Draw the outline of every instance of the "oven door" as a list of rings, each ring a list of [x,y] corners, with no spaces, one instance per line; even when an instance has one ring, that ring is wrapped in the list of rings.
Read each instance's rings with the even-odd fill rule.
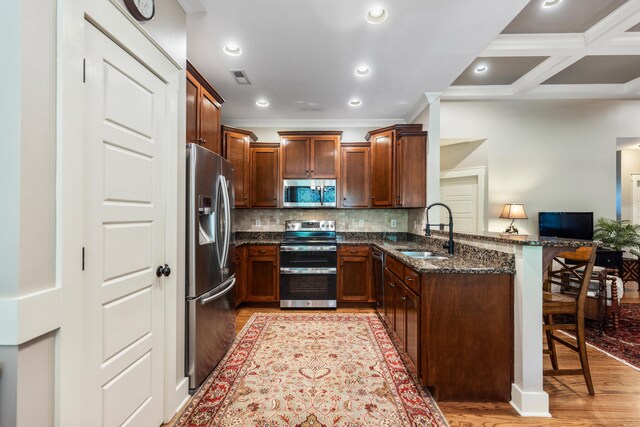
[[[286,245],[282,244],[280,251],[280,263],[281,267],[294,268],[335,268],[337,265],[337,247],[335,244],[321,245]]]
[[[336,308],[336,280],[337,276],[335,267],[319,268],[293,268],[281,267],[280,274],[280,308]]]

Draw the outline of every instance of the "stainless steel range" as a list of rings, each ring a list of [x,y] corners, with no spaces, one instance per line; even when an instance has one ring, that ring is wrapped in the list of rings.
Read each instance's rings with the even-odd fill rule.
[[[335,221],[292,221],[285,222],[285,238],[280,247],[280,308],[336,308],[337,248],[335,225]]]

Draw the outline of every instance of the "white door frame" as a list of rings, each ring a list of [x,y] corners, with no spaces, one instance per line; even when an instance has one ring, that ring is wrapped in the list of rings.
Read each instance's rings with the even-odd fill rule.
[[[633,224],[636,224],[636,219],[638,214],[638,210],[637,206],[639,201],[637,192],[638,184],[640,180],[640,174],[631,174],[632,182],[632,218],[631,220]]]
[[[57,84],[58,90],[56,102],[57,147],[56,270],[57,285],[62,291],[60,310],[61,326],[56,348],[55,418],[57,426],[82,426],[82,403],[83,383],[82,359],[83,333],[82,284],[81,256],[84,238],[81,225],[84,215],[83,179],[84,174],[83,157],[84,128],[82,123],[84,99],[83,73],[84,33],[89,21],[143,64],[167,85],[166,102],[167,117],[165,154],[166,202],[166,262],[171,265],[174,274],[165,279],[165,294],[164,397],[164,421],[170,420],[179,405],[188,398],[187,380],[178,378],[178,354],[182,347],[177,341],[178,332],[185,319],[178,319],[178,295],[184,295],[184,281],[178,277],[184,269],[184,257],[179,255],[184,250],[184,226],[180,226],[180,219],[184,217],[179,208],[184,206],[184,167],[186,156],[184,145],[180,136],[184,127],[178,100],[183,98],[180,91],[184,89],[185,69],[165,52],[116,0],[66,0],[58,2],[57,44],[58,48]]]
[[[476,177],[478,188],[477,192],[478,202],[477,212],[478,218],[478,233],[481,233],[485,231],[484,212],[485,214],[485,184],[486,166],[479,166],[481,167],[466,168],[462,168],[445,171],[440,172],[440,180],[445,179],[469,177]]]

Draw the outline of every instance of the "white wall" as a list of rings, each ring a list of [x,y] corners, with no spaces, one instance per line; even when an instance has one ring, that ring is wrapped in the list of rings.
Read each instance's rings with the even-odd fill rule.
[[[60,94],[66,90],[70,81],[82,86],[82,57],[72,56],[82,50],[84,19],[83,8],[98,2],[112,8],[110,0],[60,0],[54,1],[24,0],[6,2],[0,15],[0,50],[3,60],[0,75],[0,186],[2,237],[0,250],[0,426],[37,426],[72,425],[60,421],[60,337],[65,333],[60,327],[63,313],[72,311],[82,314],[82,307],[78,304],[81,287],[75,288],[60,278],[60,257],[71,259],[75,271],[80,271],[81,253],[79,244],[71,251],[59,252],[60,248],[70,248],[57,231],[57,214],[69,208],[62,203],[62,196],[71,190],[61,188],[57,179],[62,172],[58,164],[64,156],[60,123],[73,115],[75,133],[82,135],[82,123],[77,121],[78,114],[58,107],[68,105]],[[156,18],[146,25],[146,31],[180,64],[186,63],[186,15],[175,0],[156,1]],[[184,86],[174,107],[184,117]],[[78,401],[66,400],[67,408],[78,408]],[[184,136],[184,119],[177,126]],[[82,352],[82,342],[77,342],[77,352]],[[185,204],[174,201],[175,209]],[[65,74],[57,75],[57,70],[64,70]]]
[[[632,215],[633,217],[632,191],[633,191],[631,174],[640,174],[640,150],[621,150],[620,180],[621,194],[621,219],[633,221]]]
[[[499,102],[441,102],[441,138],[486,138],[486,146],[488,186],[488,231],[503,231],[509,222],[498,218],[503,204],[511,202],[524,203],[529,219],[517,221],[521,233],[537,234],[537,212],[542,211],[593,211],[595,217],[604,216],[614,218],[616,206],[616,137],[638,135],[640,131],[640,101],[503,101]]]
[[[308,125],[297,126],[294,128],[285,123],[281,126],[267,127],[242,127],[252,131],[258,138],[258,142],[280,142],[280,137],[277,132],[279,131],[298,130],[338,130],[344,131],[341,140],[343,142],[361,142],[365,141],[365,135],[371,130],[375,129],[375,127],[341,127],[338,125],[331,127],[323,127],[313,126],[313,122],[309,122]],[[227,124],[224,120],[223,118],[223,124]],[[234,126],[236,124],[230,124]]]

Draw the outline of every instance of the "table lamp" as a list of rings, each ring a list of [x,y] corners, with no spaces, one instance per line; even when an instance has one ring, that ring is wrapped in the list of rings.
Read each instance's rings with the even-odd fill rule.
[[[515,219],[528,219],[524,209],[523,204],[510,203],[512,204],[505,204],[502,212],[500,218],[508,219],[512,219],[511,223],[504,232],[507,234],[518,234],[518,230],[513,224]]]

